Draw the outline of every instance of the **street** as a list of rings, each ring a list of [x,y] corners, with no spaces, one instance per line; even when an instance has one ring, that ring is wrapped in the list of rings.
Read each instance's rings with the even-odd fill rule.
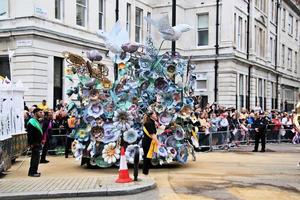
[[[103,199],[186,199],[271,199],[284,199],[295,200],[300,198],[300,168],[296,166],[300,158],[300,146],[288,144],[267,144],[267,152],[263,153],[255,153],[251,152],[253,146],[242,147],[228,151],[221,152],[197,153],[197,162],[190,161],[185,165],[172,165],[166,167],[151,169],[150,176],[156,180],[157,188],[140,194],[125,196],[107,197],[103,197]],[[103,169],[89,169],[80,166],[80,163],[72,158],[66,159],[63,157],[49,157],[50,163],[44,165],[40,165],[41,178],[58,177],[67,177],[113,175],[117,175],[117,168]],[[24,163],[20,166],[22,158],[20,157],[3,179],[27,178],[28,163],[29,159],[26,157]],[[83,199],[102,199],[97,196]],[[83,198],[72,198],[74,200]]]

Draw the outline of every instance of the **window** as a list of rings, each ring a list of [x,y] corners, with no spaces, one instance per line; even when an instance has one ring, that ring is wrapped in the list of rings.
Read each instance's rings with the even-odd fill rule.
[[[127,8],[126,17],[126,29],[129,34],[130,37],[131,29],[131,4],[127,3],[127,7],[126,10]]]
[[[207,81],[205,80],[197,80],[196,84],[198,84],[196,86],[197,90],[206,90],[207,88]]]
[[[208,45],[208,14],[200,14],[202,15],[198,15],[198,46],[203,46]]]
[[[1,56],[0,59],[0,75],[4,77],[6,77],[7,75],[8,79],[11,79],[10,68],[9,57],[7,56]]]
[[[8,0],[0,0],[0,18],[8,17]]]
[[[244,107],[244,78],[243,74],[240,74],[239,77],[239,92],[240,108]]]
[[[238,32],[237,39],[238,49],[240,49],[241,51],[242,47],[242,19],[243,18],[239,17],[238,24]]]
[[[294,72],[297,73],[298,61],[298,54],[299,53],[295,52],[295,62],[294,66],[295,64],[294,68]]]
[[[236,37],[237,32],[236,29],[236,13],[234,13],[234,45],[236,45],[237,38]]]
[[[272,37],[270,37],[270,51],[269,49],[271,59],[271,63],[274,64],[274,48],[273,50],[274,46],[274,42],[273,44],[274,41]]]
[[[246,53],[247,47],[247,36],[246,38],[247,34],[247,27],[248,29],[247,24],[247,20],[245,20],[245,23],[244,34],[245,32],[244,37],[244,49]]]
[[[286,20],[286,9],[283,8],[282,13],[282,28],[285,32]]]
[[[147,20],[147,35],[150,36],[151,34],[151,25]],[[151,13],[149,12],[147,12],[147,17],[150,18],[151,18]]]
[[[299,35],[298,34],[298,30],[299,26],[298,28],[299,24],[299,22],[300,21],[296,20],[295,27],[295,33],[296,31],[295,35],[295,39],[298,40]]]
[[[282,65],[283,69],[285,65],[285,46],[286,45],[282,44],[281,53],[281,57]]]
[[[270,11],[271,20],[274,22],[275,20],[275,14],[274,9],[275,11],[274,6],[274,0],[271,0]]]
[[[63,58],[58,57],[54,57],[54,63],[53,61],[54,66],[53,71],[54,69],[53,78],[53,86],[54,84],[53,91],[53,108],[54,106],[55,108],[58,101],[63,99],[63,63]]]
[[[289,15],[288,22],[288,28],[287,26],[288,30],[288,34],[293,35],[293,17],[290,13]]]
[[[266,11],[266,0],[255,0],[255,6],[260,10],[264,12]]]
[[[76,24],[80,26],[86,26],[87,20],[87,0],[76,0]]]
[[[62,20],[63,18],[63,7],[64,9],[63,5],[64,7],[63,2],[64,4],[63,0],[55,0],[55,18],[59,20]]]
[[[288,63],[287,61],[288,66],[288,70],[292,70],[292,49],[289,48],[288,51]]]
[[[142,40],[142,22],[143,10],[137,7],[136,9],[135,22],[135,41],[137,42],[141,42]]]
[[[262,106],[263,103],[263,98],[262,100],[263,92],[263,86],[262,79],[258,79],[258,95],[259,99],[257,100],[259,100],[259,104],[258,104],[262,109],[263,105]]]
[[[104,16],[105,4],[105,0],[99,0],[99,16],[98,14],[99,18],[99,27],[97,27],[101,30],[105,29],[104,28]]]
[[[262,28],[255,26],[256,27],[255,32],[256,32],[255,37],[256,40],[255,45],[257,57],[258,56],[262,58],[264,58],[265,54],[265,32]]]

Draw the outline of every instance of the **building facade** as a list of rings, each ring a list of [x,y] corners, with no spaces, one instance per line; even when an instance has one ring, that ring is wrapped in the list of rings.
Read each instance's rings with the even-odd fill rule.
[[[192,62],[196,65],[196,74],[197,78],[195,95],[201,95],[203,102],[211,103],[215,101],[225,106],[253,108],[257,105],[267,110],[274,109],[291,110],[297,101],[297,95],[300,83],[299,66],[299,26],[300,10],[293,0],[177,0],[176,11],[176,24],[185,23],[195,27],[192,31],[185,33],[176,44],[176,50],[184,56],[191,57]],[[38,103],[43,99],[47,99],[51,107],[57,99],[65,98],[64,93],[66,84],[63,75],[63,69],[67,64],[62,56],[62,51],[68,51],[85,56],[85,52],[92,49],[97,49],[103,54],[104,62],[111,67],[111,79],[113,75],[113,67],[108,57],[102,40],[95,36],[95,32],[100,29],[106,31],[110,31],[116,19],[116,9],[122,26],[129,32],[131,41],[142,42],[150,35],[154,38],[157,47],[162,40],[157,31],[143,20],[144,15],[156,18],[163,14],[169,14],[171,23],[172,9],[172,1],[150,0],[25,0],[21,2],[16,0],[0,0],[0,74],[9,76],[13,81],[21,80],[28,89],[25,94],[25,100],[29,105]],[[165,42],[162,50],[170,50],[171,42]],[[9,59],[8,50],[14,51],[14,55]]]

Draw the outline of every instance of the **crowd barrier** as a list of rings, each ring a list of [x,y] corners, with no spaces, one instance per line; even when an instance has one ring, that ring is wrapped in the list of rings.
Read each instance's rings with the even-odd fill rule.
[[[64,128],[52,128],[52,133],[49,138],[49,146],[48,151],[50,155],[63,155],[65,151],[66,141],[67,140],[66,135],[66,129]]]
[[[229,130],[227,127],[227,130],[221,131],[199,132],[198,131],[199,145],[199,150],[206,150],[210,151],[217,150],[225,150],[235,146],[244,145],[249,145],[255,142],[255,132],[252,128],[245,132],[241,130],[243,129]],[[265,134],[266,132],[266,143],[271,143],[292,142],[293,138],[295,134],[292,128],[285,128],[277,130],[276,131],[271,128],[267,128]]]
[[[228,129],[224,131],[217,131],[215,132],[211,131],[208,133],[202,132],[198,132],[199,144],[199,148],[203,150],[225,150],[235,146],[244,145],[249,145],[254,143],[254,137],[255,133],[254,130],[250,129],[244,135],[240,128],[234,131]],[[54,155],[60,155],[64,154],[66,142],[67,142],[66,129],[62,128],[52,128],[52,134],[49,139],[49,154]],[[276,131],[272,131],[269,127],[266,131],[266,143],[272,143],[291,142],[295,134],[291,128],[287,128]]]

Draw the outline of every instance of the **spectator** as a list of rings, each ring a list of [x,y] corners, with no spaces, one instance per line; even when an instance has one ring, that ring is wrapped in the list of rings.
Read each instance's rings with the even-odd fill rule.
[[[38,105],[38,108],[44,111],[48,111],[49,108],[48,107],[46,100],[43,100],[41,104]]]
[[[43,124],[42,129],[43,129],[43,133],[42,144],[43,145],[41,157],[40,163],[47,163],[50,161],[46,160],[46,156],[48,151],[49,145],[49,141],[52,134],[53,118],[53,112],[51,111],[47,112],[45,112],[44,120],[42,124]]]

